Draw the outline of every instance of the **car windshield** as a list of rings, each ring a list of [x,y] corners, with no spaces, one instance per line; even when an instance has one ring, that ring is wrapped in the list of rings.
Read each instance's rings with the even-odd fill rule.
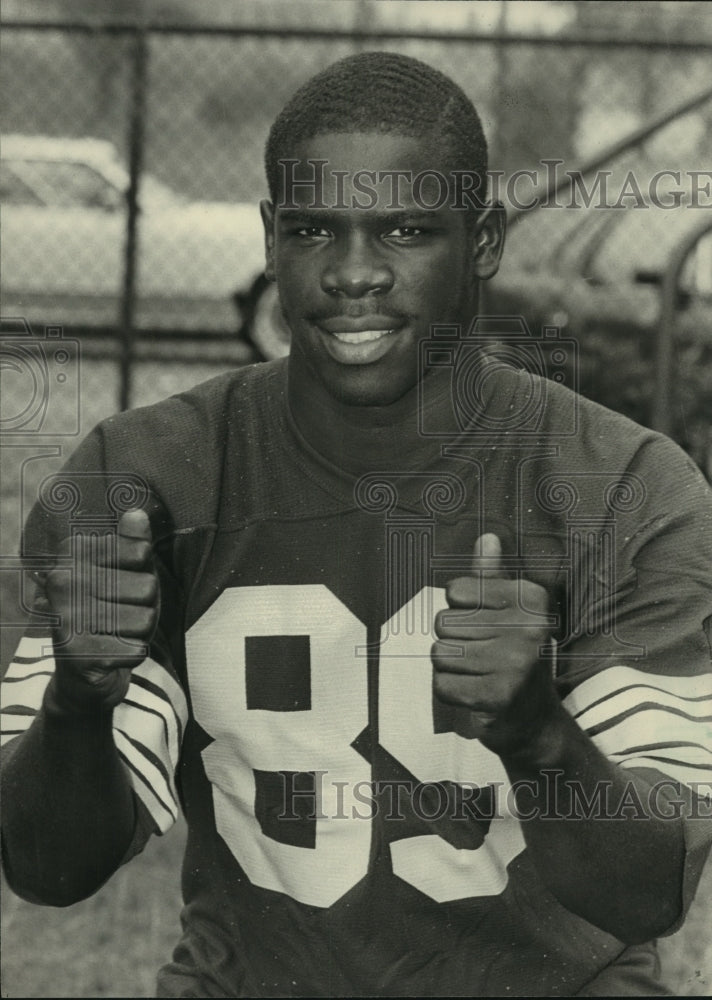
[[[99,208],[112,210],[121,208],[124,203],[125,191],[128,187],[128,176],[111,179],[90,164],[74,160],[62,160],[47,158],[11,157],[2,163],[2,195],[4,204],[45,206],[57,208]],[[180,197],[152,176],[143,174],[140,188],[142,205],[149,210],[167,209],[180,203]]]
[[[37,195],[45,205],[57,207],[94,207],[111,208],[120,206],[123,194],[104,177],[90,166],[81,162],[28,159],[11,161],[10,166]]]
[[[0,200],[3,205],[27,205],[42,206],[44,202],[31,187],[24,183],[8,163],[2,162],[0,166]]]

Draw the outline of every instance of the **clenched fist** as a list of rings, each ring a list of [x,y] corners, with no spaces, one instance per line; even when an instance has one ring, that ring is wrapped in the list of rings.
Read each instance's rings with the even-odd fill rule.
[[[537,739],[560,704],[552,679],[551,660],[542,658],[540,652],[550,636],[547,592],[538,585],[522,579],[509,579],[501,566],[501,545],[496,535],[484,534],[476,541],[472,576],[451,580],[445,589],[449,609],[438,612],[435,621],[435,633],[438,638],[431,650],[434,673],[434,690],[439,699],[459,707],[456,728],[460,735],[478,739],[493,752],[504,755],[518,752]]]
[[[116,534],[97,537],[77,535],[61,544],[58,555],[73,557],[73,572],[58,568],[49,573],[45,583],[46,593],[53,612],[59,616],[59,623],[54,631],[55,673],[47,689],[46,704],[59,713],[76,715],[111,709],[121,702],[129,686],[131,670],[145,659],[157,622],[159,587],[153,564],[150,523],[145,511],[135,509],[124,513],[119,521]]]

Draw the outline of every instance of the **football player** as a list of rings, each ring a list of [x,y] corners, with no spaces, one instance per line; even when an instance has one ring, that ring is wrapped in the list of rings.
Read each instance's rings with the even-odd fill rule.
[[[39,498],[25,528],[27,560],[54,558],[52,569],[38,573],[37,612],[6,678],[5,859],[10,884],[26,898],[60,906],[88,896],[183,809],[188,823],[182,939],[159,977],[159,997],[662,995],[653,940],[682,922],[710,841],[696,794],[709,778],[711,496],[700,474],[675,445],[520,365],[537,346],[519,325],[503,331],[512,365],[482,349],[478,283],[495,275],[504,243],[504,213],[486,198],[487,145],[473,104],[449,78],[413,59],[388,53],[365,53],[342,60],[307,82],[278,116],[265,149],[270,198],[262,203],[268,268],[292,336],[290,358],[234,371],[160,404],[114,416],[94,430]]]

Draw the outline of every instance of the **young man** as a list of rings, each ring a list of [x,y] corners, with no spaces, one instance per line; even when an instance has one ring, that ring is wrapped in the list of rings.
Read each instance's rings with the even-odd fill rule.
[[[159,996],[340,996],[649,995],[659,993],[653,938],[680,925],[710,838],[695,792],[709,776],[709,645],[712,500],[703,479],[674,444],[523,370],[486,360],[475,327],[478,283],[496,273],[505,235],[502,209],[484,204],[486,147],[478,117],[465,95],[443,75],[406,57],[373,52],[343,60],[308,82],[274,122],[266,155],[271,201],[263,203],[268,275],[276,280],[293,343],[289,359],[233,372],[156,406],[115,416],[96,429],[40,497],[25,529],[28,560],[53,555],[54,569],[39,575],[38,609],[53,616],[28,631],[10,673],[3,825],[7,874],[18,893],[59,906],[89,895],[183,807],[188,822],[183,939],[159,977]]]

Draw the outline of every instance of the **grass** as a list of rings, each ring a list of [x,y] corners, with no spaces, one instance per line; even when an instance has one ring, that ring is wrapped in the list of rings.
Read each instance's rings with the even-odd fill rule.
[[[179,933],[179,870],[185,838],[185,824],[180,823],[163,838],[155,838],[143,854],[119,872],[93,898],[62,910],[34,906],[17,898],[3,883],[0,917],[2,922],[2,997],[25,998],[66,997],[152,997],[155,993],[155,976],[159,966],[169,958]],[[116,366],[108,361],[84,360],[79,401],[80,435],[66,438],[28,438],[21,447],[4,449],[0,513],[4,527],[0,551],[5,557],[16,553],[23,513],[41,477],[56,469],[58,457],[47,454],[58,443],[64,455],[99,418],[113,412],[117,395]],[[660,941],[664,980],[675,995],[707,996],[712,992],[712,864],[708,864],[688,919],[681,932]],[[137,405],[153,401],[217,373],[221,368],[210,364],[183,364],[167,361],[160,364],[143,363],[137,367],[134,398]],[[18,574],[14,571],[0,575],[4,622],[20,620]],[[3,629],[1,663],[5,668],[17,641],[20,627],[7,626]],[[5,406],[14,406],[13,392],[23,389],[21,383],[6,383]]]
[[[3,884],[2,907],[2,996],[17,998],[73,997],[80,998],[127,997],[142,998],[155,996],[155,978],[159,966],[169,959],[179,934],[180,893],[179,874],[186,829],[181,823],[162,838],[154,838],[144,853],[119,872],[92,898],[64,909],[57,909],[35,906],[20,899]]]

